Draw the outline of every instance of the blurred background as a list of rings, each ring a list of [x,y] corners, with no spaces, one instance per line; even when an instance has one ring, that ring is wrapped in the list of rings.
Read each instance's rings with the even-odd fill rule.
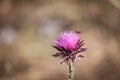
[[[59,65],[59,60],[61,59],[50,56],[56,52],[55,48],[50,47],[54,44],[54,41],[59,33],[68,30],[74,30],[81,31],[81,38],[85,40],[84,47],[88,48],[86,52],[82,53],[85,57],[81,59],[75,63],[75,80],[120,80],[120,23],[120,0],[0,0],[0,80],[67,80],[68,76],[68,66],[65,64]]]

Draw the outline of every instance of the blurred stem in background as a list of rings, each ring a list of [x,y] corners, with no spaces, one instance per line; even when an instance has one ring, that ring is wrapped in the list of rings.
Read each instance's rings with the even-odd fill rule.
[[[110,3],[116,7],[116,8],[120,10],[120,0],[109,0]]]

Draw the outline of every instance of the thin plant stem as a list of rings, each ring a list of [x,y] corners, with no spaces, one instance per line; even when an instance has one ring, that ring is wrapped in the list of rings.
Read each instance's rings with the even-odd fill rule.
[[[69,79],[67,80],[74,80],[74,65],[72,61],[69,65]]]

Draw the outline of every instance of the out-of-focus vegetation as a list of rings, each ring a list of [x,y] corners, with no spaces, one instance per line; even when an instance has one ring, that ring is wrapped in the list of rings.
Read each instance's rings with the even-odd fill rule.
[[[119,69],[120,63],[120,21],[120,0],[0,0],[0,80],[67,80],[67,76],[66,74],[68,71],[66,64],[59,65],[59,59],[53,58],[51,55],[55,53],[55,50],[51,47],[54,43],[54,41],[58,33],[67,30],[74,30],[81,31],[81,38],[85,40],[85,47],[87,47],[87,51],[84,54],[85,58],[81,59],[77,62],[75,67],[76,69],[75,80],[120,80],[120,67]]]

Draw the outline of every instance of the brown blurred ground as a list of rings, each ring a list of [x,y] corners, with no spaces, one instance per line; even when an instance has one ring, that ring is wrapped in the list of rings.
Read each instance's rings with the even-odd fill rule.
[[[75,80],[120,80],[120,67],[119,69],[120,63],[120,42],[119,44],[120,38],[120,9],[119,5],[120,1],[118,0],[61,0],[0,0],[0,80],[67,80],[67,74],[68,70],[65,64],[59,65],[59,59],[53,58],[51,55],[55,53],[56,50],[51,47],[55,39],[60,32],[67,30],[73,30],[82,31],[81,38],[85,40],[85,46],[83,46],[87,48],[87,51],[83,53],[85,57],[76,63],[75,70]]]

